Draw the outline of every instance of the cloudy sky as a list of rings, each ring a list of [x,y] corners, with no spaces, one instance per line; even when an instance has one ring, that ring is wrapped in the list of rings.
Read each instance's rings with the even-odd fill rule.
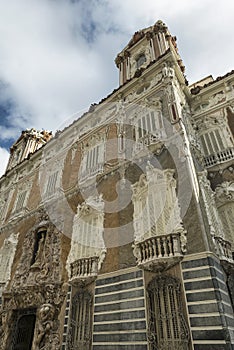
[[[114,62],[116,55],[127,43],[135,31],[154,24],[158,19],[162,19],[168,26],[172,34],[177,36],[179,50],[186,66],[186,74],[190,84],[211,73],[215,78],[226,73],[234,68],[234,47],[233,43],[234,23],[234,4],[232,0],[127,0],[0,0],[0,176],[3,172],[8,158],[9,147],[19,136],[22,130],[28,128],[44,129],[54,131],[63,127],[74,114],[87,110],[91,103],[97,103],[118,86],[118,72]]]

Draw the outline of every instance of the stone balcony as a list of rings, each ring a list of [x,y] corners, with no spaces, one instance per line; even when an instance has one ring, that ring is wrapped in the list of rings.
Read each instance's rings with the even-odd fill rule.
[[[204,157],[205,166],[207,167],[211,167],[224,162],[234,159],[234,148],[230,148],[223,150],[214,154]]]
[[[163,141],[165,138],[165,131],[163,130],[156,130],[158,131],[153,133],[149,133],[140,138],[135,142],[134,147],[133,153],[136,154],[142,151],[147,147],[152,146],[158,144],[158,149],[159,147],[160,151],[163,145]]]
[[[85,285],[89,284],[95,280],[97,276],[98,272],[98,266],[99,258],[98,256],[94,256],[92,257],[82,258],[75,261],[70,264],[71,270],[70,280],[71,284],[78,285]]]
[[[165,270],[171,267],[179,262],[183,258],[183,254],[185,251],[185,244],[186,238],[183,232],[178,232],[165,235],[151,237],[141,242],[136,243],[134,247],[134,253],[137,258],[138,267],[146,270],[153,271],[160,271]]]

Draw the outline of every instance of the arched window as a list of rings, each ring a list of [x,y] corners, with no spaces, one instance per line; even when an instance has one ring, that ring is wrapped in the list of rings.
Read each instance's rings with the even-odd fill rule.
[[[90,350],[92,343],[92,319],[93,299],[92,294],[85,290],[81,290],[76,293],[72,299],[71,315],[70,322],[70,340],[69,349],[72,350],[82,349],[83,350]]]
[[[181,296],[181,291],[180,282],[176,279],[170,276],[160,276],[152,280],[147,287],[149,318],[149,332],[148,337],[150,345],[150,350],[188,350],[189,335],[188,328],[182,313]]]

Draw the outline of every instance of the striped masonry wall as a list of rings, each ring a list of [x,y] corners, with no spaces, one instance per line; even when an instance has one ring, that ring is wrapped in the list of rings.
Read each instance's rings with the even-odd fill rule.
[[[94,317],[93,340],[93,350],[147,350],[146,323],[145,296],[142,271],[137,269],[128,269],[117,271],[113,274],[99,276],[96,282],[95,295]]]
[[[234,350],[234,318],[228,290],[225,281],[225,274],[219,262],[215,257],[209,256],[202,257],[196,259],[193,255],[193,260],[187,256],[182,263],[182,269],[188,310],[193,341],[194,346],[194,350]]]

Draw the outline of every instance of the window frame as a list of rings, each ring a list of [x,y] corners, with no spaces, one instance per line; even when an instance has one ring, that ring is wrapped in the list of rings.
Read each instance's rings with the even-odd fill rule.
[[[81,348],[84,350],[91,350],[92,346],[92,336],[93,314],[94,300],[93,296],[89,290],[85,289],[80,289],[74,294],[71,300],[70,320],[69,325],[70,323],[70,328],[68,340],[68,346],[70,350],[75,350]]]
[[[182,290],[180,281],[176,278],[168,275],[166,276],[157,276],[148,284],[147,289],[148,321],[149,328],[148,333],[148,339],[150,347],[150,350],[171,349],[180,349],[187,350],[190,338],[189,333],[189,329],[184,317],[182,309],[181,290]]]

